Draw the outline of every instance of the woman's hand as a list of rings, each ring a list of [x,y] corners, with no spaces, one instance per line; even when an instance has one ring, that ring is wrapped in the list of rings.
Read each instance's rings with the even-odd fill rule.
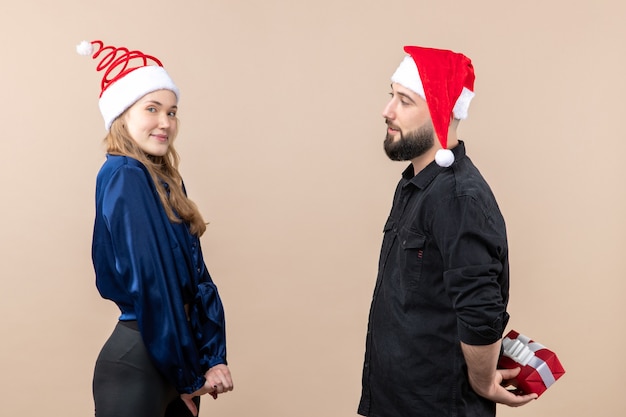
[[[192,414],[195,417],[198,415],[198,409],[196,405],[193,401],[193,398],[197,396],[203,395],[204,393],[201,394],[202,390],[203,392],[204,387],[199,390],[191,394],[181,394],[180,397]]]
[[[203,387],[191,394],[181,394],[181,398],[187,407],[195,417],[198,415],[198,408],[192,399],[197,396],[209,394],[215,399],[217,399],[218,394],[232,391],[234,387],[230,372],[227,366],[223,364],[219,364],[209,369],[205,374],[206,381]]]
[[[217,398],[217,395],[225,392],[232,391],[234,387],[231,375],[229,370],[227,366],[223,364],[219,364],[209,369],[205,375],[207,381],[204,385],[213,388],[212,394],[214,398]]]

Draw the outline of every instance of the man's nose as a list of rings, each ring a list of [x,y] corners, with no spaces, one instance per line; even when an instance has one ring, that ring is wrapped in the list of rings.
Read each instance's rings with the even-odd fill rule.
[[[395,108],[393,102],[393,100],[390,100],[384,108],[382,114],[382,116],[386,119],[393,120],[395,117]]]

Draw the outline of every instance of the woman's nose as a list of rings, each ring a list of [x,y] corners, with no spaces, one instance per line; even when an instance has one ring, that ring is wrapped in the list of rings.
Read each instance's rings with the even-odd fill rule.
[[[171,123],[170,119],[168,114],[161,114],[159,117],[159,126],[165,128],[169,127]]]

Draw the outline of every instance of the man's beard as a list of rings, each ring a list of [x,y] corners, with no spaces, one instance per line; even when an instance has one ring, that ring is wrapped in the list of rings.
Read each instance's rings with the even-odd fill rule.
[[[387,133],[384,143],[384,148],[387,155],[391,160],[398,161],[408,161],[418,157],[424,154],[434,146],[434,133],[432,125],[429,124],[421,127],[404,135],[402,131],[399,131],[400,139],[394,142],[394,136]]]

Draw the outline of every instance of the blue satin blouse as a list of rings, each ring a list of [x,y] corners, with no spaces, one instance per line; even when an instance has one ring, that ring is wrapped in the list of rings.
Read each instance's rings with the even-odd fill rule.
[[[96,187],[96,213],[93,237],[92,256],[96,277],[96,285],[102,297],[114,301],[121,310],[120,320],[137,320],[142,337],[156,367],[175,387],[179,393],[191,393],[202,387],[205,381],[204,374],[209,368],[218,364],[226,364],[226,347],[224,310],[217,290],[205,266],[198,237],[191,234],[186,223],[174,223],[169,220],[160,200],[154,183],[144,165],[131,157],[109,155],[98,173]]]

